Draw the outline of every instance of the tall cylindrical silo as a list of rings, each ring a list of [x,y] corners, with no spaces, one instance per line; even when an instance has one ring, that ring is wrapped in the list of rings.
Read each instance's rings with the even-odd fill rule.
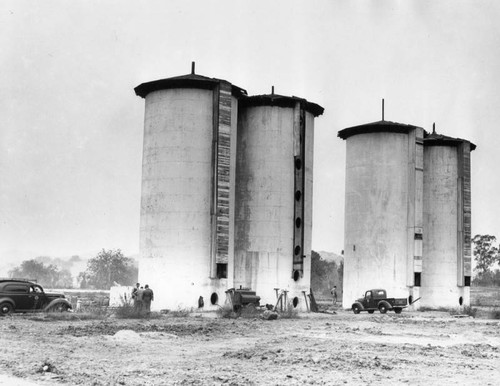
[[[365,291],[378,288],[386,289],[389,297],[418,297],[418,288],[414,287],[415,272],[421,272],[422,246],[422,213],[423,129],[415,126],[384,121],[380,121],[350,128],[339,131],[338,136],[346,141],[346,173],[343,302],[344,308],[349,308],[356,299],[364,295]]]
[[[303,290],[309,292],[310,286],[310,263],[311,253],[313,158],[314,118],[323,113],[323,107],[299,98],[271,94],[243,98],[239,104],[236,192],[236,217],[235,262],[234,283],[236,287],[251,288],[262,298],[261,302],[274,304],[276,300],[275,288],[288,291],[287,297],[298,308],[305,309]]]
[[[471,256],[471,208],[470,185],[470,153],[476,146],[468,141],[437,134],[433,132],[424,139],[424,178],[423,182],[424,200],[424,242],[421,281],[421,300],[422,306],[431,307],[457,307],[470,304]]]
[[[189,75],[165,79],[144,83],[135,88],[135,93],[145,99],[145,112],[141,212],[139,278],[140,284],[148,284],[155,292],[154,309],[169,309],[197,307],[199,298],[203,297],[206,308],[225,300],[224,291],[231,285],[232,276],[227,274],[233,267],[235,154],[238,99],[245,91],[225,81],[196,75],[193,70]]]

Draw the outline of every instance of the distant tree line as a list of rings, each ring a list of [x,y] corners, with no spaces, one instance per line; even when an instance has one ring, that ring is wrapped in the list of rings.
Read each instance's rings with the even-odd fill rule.
[[[82,260],[77,256],[73,256],[69,260],[58,259],[54,259],[44,256],[29,260],[25,260],[17,267],[8,272],[11,278],[21,278],[34,280],[43,286],[49,288],[71,288],[75,287],[85,289],[108,289],[112,286],[117,284],[126,285],[131,285],[137,281],[138,273],[138,269],[134,259],[124,256],[121,250],[106,250],[104,249],[88,261],[86,270],[78,274],[75,284],[69,268],[73,262]]]
[[[72,279],[71,272],[67,269],[61,269],[57,266],[52,264],[46,264],[36,259],[22,261],[21,265],[8,272],[11,278],[22,278],[34,280],[41,285],[52,288],[72,288]]]
[[[312,251],[311,256],[311,287],[315,295],[328,296],[328,297],[332,296],[330,292],[334,285],[337,287],[337,294],[339,299],[341,298],[343,283],[343,272],[344,264],[342,260],[339,265],[334,261],[326,261],[316,251]]]
[[[500,253],[496,238],[494,235],[477,235],[472,238],[474,260],[476,261],[475,276],[472,283],[479,286],[500,286],[500,269],[498,268],[500,264]]]

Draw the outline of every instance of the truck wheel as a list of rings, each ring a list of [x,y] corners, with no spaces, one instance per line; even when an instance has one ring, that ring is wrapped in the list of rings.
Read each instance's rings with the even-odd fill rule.
[[[1,316],[5,316],[11,314],[13,311],[13,307],[10,303],[6,302],[0,304],[0,314]]]
[[[361,310],[361,307],[359,305],[355,304],[352,306],[352,310],[354,314],[359,314]]]
[[[368,310],[369,315],[370,314],[373,314],[374,312],[374,310]]]
[[[383,314],[387,313],[387,309],[388,310],[386,306],[387,305],[382,304],[380,305],[379,306],[379,310],[381,314]]]
[[[394,310],[396,314],[401,314],[402,310],[402,308],[395,308]]]

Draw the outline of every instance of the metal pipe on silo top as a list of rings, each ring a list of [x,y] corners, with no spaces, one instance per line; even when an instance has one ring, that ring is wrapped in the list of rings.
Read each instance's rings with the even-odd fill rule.
[[[346,141],[346,172],[344,262],[343,305],[347,308],[370,288],[385,288],[391,297],[407,297],[412,294],[414,270],[421,255],[421,242],[415,235],[422,232],[422,191],[421,187],[422,173],[423,129],[415,126],[396,123],[384,120],[350,128],[339,131],[338,136]]]
[[[323,108],[300,98],[274,94],[254,96],[242,99],[239,104],[236,190],[235,249],[235,285],[254,289],[265,303],[273,303],[276,288],[291,290],[291,298],[301,299],[301,291],[309,291],[312,217],[312,174],[314,117],[323,113]]]
[[[476,146],[468,141],[437,134],[434,127],[432,133],[425,138],[423,192],[424,190],[424,227],[425,231],[423,253],[421,290],[422,306],[431,307],[447,307],[454,308],[464,305],[470,305],[471,253],[471,217],[470,194],[470,153]]]
[[[156,292],[154,309],[175,309],[179,307],[196,307],[199,297],[218,299],[232,279],[228,272],[233,269],[234,195],[237,109],[238,101],[245,91],[223,80],[195,75],[193,62],[192,74],[144,83],[135,88],[135,93],[145,99],[145,110],[140,240],[139,281],[150,285]]]

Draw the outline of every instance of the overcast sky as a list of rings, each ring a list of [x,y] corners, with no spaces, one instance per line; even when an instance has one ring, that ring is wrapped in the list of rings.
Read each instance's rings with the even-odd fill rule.
[[[418,125],[429,131],[435,121],[438,133],[467,139],[479,146],[472,154],[472,234],[487,233],[500,237],[499,173],[500,73],[500,2],[496,0],[404,1],[234,1],[87,1],[1,1],[0,13],[0,257],[4,258],[18,253],[57,256],[92,253],[102,249],[121,248],[127,255],[138,253],[144,100],[134,95],[133,88],[142,82],[190,73],[191,61],[196,61],[197,74],[225,79],[253,94],[269,93],[274,84],[276,93],[303,97],[324,107],[325,114],[315,120],[313,249],[340,253],[343,247],[345,143],[336,136],[342,128],[381,120],[381,98],[385,98],[385,120]]]

